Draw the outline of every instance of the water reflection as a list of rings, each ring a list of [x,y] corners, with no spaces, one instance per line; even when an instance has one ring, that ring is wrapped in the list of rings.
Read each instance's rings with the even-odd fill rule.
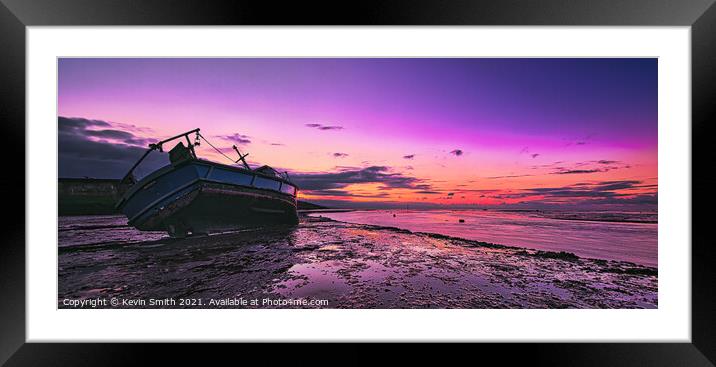
[[[137,232],[123,224],[118,217],[73,218],[61,218],[60,229],[58,303],[65,298],[159,298],[226,299],[240,297],[246,299],[295,299],[326,300],[330,308],[615,308],[657,307],[657,270],[621,262],[582,259],[500,246],[489,246],[477,242],[378,227],[304,217],[298,227],[270,227],[202,237],[171,239],[162,233]]]
[[[524,247],[543,250],[571,252],[583,257],[627,261],[650,266],[657,266],[658,224],[647,222],[655,219],[655,213],[601,212],[564,213],[524,212],[506,212],[473,210],[450,211],[446,210],[434,211],[362,211],[315,214],[341,221],[355,223],[395,227],[413,231],[435,233],[504,245]],[[631,220],[643,222],[623,222]]]

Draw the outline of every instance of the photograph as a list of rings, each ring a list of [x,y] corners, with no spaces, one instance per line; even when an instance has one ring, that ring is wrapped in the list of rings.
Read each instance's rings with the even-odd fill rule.
[[[122,308],[127,309],[655,309],[659,308],[658,264],[658,81],[659,57],[512,58],[464,57],[277,57],[155,58],[57,57],[57,163],[57,199],[57,308],[62,309]]]
[[[0,40],[5,56],[0,64],[0,116],[7,127],[5,195],[8,219],[0,257],[0,365],[121,365],[176,356],[218,360],[244,344],[469,343],[476,351],[521,350],[500,354],[506,362],[556,366],[715,366],[713,256],[706,229],[711,182],[703,173],[715,154],[709,143],[716,86],[716,0],[688,0],[680,3],[639,0],[509,2],[489,0],[458,2],[433,1],[329,6],[299,3],[282,7],[238,0],[201,7],[191,1],[137,2],[59,0],[0,0]],[[210,343],[219,348],[210,354],[188,352]]]

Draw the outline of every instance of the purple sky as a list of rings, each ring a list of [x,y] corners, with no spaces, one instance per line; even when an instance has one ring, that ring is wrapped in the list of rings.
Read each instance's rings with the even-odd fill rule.
[[[383,173],[416,179],[424,190],[405,191],[411,187],[385,187],[380,180],[338,187],[339,191],[303,191],[309,197],[330,200],[363,200],[368,195],[379,201],[427,200],[434,203],[450,197],[446,194],[457,190],[456,185],[472,181],[474,190],[499,190],[504,196],[451,195],[450,200],[462,203],[515,203],[504,194],[538,187],[567,186],[581,182],[636,181],[651,185],[656,183],[657,112],[657,59],[59,59],[59,115],[106,121],[114,128],[142,138],[160,138],[197,127],[230,147],[231,136],[238,137],[253,159],[302,174],[330,174],[373,167],[384,167]],[[117,172],[102,172],[85,160],[81,161],[60,146],[60,176],[122,176]],[[97,144],[115,144],[119,141],[95,136],[88,138]],[[605,169],[599,161],[617,162]],[[428,195],[416,191],[442,193]]]

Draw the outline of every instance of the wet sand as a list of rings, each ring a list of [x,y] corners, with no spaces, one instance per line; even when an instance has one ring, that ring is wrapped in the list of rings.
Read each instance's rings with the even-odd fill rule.
[[[200,299],[203,304],[119,305],[115,307],[146,308],[219,307],[242,308],[290,307],[321,308],[657,308],[657,269],[626,262],[581,258],[569,253],[539,251],[379,226],[353,224],[303,216],[298,226],[291,228],[267,228],[185,239],[171,239],[160,233],[140,233],[121,223],[121,217],[93,220],[60,220],[58,308],[74,308],[64,300],[119,299],[139,300],[158,299]],[[236,304],[237,300],[283,300],[283,304]],[[327,304],[304,304],[310,300],[325,300]],[[305,303],[287,303],[286,300],[300,300]]]

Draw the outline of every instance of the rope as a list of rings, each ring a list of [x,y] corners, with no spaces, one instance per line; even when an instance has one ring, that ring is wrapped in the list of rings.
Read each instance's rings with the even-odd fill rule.
[[[219,153],[230,161],[234,164],[236,163],[234,160],[222,152],[207,140],[202,134],[198,133],[197,133],[200,137],[214,149]]]

